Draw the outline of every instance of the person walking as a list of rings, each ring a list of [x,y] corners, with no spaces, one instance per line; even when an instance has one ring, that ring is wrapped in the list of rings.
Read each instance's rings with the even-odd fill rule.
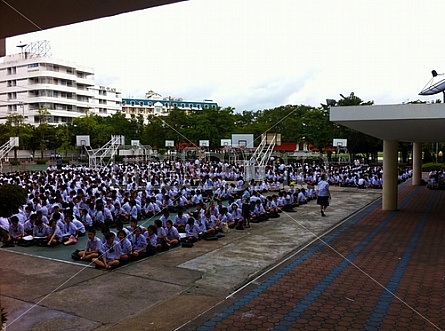
[[[326,175],[322,174],[319,182],[318,183],[318,191],[319,189],[317,200],[317,204],[320,205],[321,216],[324,217],[326,216],[325,212],[327,207],[329,206],[329,201],[331,198],[331,196],[329,188],[329,184],[326,180]]]

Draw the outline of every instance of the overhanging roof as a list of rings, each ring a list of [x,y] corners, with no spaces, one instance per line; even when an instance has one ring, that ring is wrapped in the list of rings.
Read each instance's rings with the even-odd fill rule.
[[[330,108],[330,120],[336,123],[383,140],[395,140],[407,142],[438,142],[445,141],[445,104],[403,104],[399,105],[387,105],[336,107]]]
[[[183,1],[185,0],[6,0],[0,2],[0,40],[13,36],[61,26],[124,13]]]

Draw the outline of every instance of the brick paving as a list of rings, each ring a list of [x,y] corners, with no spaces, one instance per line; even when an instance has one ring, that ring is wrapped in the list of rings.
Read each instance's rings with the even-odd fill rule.
[[[215,330],[414,330],[445,330],[445,301],[444,297],[445,271],[445,260],[442,255],[445,250],[445,191],[432,191],[422,186],[402,185],[399,190],[399,212],[382,211],[379,202],[372,205],[303,251],[281,269],[263,277],[255,284],[251,284],[219,306],[184,328],[200,331]]]

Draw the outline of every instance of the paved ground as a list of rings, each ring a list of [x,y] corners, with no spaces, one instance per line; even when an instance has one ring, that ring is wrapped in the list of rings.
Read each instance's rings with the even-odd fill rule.
[[[253,225],[249,230],[233,231],[218,241],[200,241],[191,249],[181,248],[108,272],[71,264],[0,250],[2,265],[0,277],[2,305],[9,311],[8,330],[237,330],[285,330],[343,330],[381,329],[394,330],[430,330],[445,328],[442,299],[445,264],[440,258],[440,250],[445,244],[441,219],[445,208],[445,192],[428,190],[424,187],[412,187],[408,183],[402,185],[399,195],[401,211],[395,212],[381,212],[379,202],[381,191],[338,188],[332,188],[332,204],[325,218],[320,217],[318,206],[313,202],[275,220]]]

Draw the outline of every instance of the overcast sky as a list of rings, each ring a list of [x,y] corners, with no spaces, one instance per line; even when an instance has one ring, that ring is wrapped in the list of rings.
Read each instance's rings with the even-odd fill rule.
[[[63,59],[94,68],[96,83],[121,89],[124,97],[143,97],[148,90],[153,90],[165,97],[181,97],[188,100],[212,99],[223,107],[233,107],[238,111],[267,109],[289,104],[301,104],[318,106],[328,98],[339,99],[339,94],[349,95],[352,91],[364,100],[382,104],[400,103],[418,99],[429,101],[443,96],[419,97],[418,93],[429,81],[433,69],[440,73],[445,72],[444,26],[445,0],[420,1],[416,0],[395,1],[381,0],[191,0],[184,2],[38,32],[6,39],[8,54],[18,53],[17,45],[42,40],[50,40],[53,57]]]

